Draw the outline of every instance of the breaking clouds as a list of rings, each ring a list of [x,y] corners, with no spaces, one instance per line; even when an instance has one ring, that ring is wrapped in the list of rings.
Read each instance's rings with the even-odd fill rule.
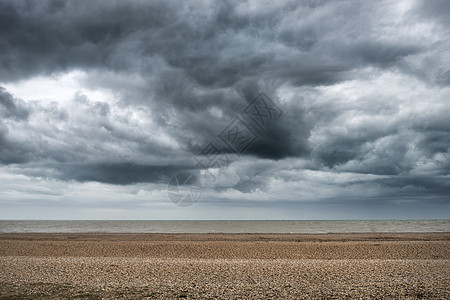
[[[0,1],[0,218],[68,218],[221,219],[448,218],[450,210],[450,33],[449,29],[450,11],[448,1],[281,1],[272,2],[242,1],[211,2],[197,1],[90,1]],[[234,155],[228,167],[208,170],[217,177],[215,181],[208,180],[194,159],[260,92],[266,93],[283,112],[244,154]],[[166,188],[170,177],[186,170],[202,177],[203,197],[197,205],[182,209],[173,205],[167,197]]]

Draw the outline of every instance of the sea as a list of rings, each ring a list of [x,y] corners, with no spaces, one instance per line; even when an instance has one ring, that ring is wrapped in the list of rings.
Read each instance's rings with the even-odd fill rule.
[[[188,221],[172,220],[163,221],[135,220],[130,221],[120,220],[0,220],[0,232],[5,233],[354,233],[377,232],[450,232],[450,220],[240,220],[216,221],[192,220]]]

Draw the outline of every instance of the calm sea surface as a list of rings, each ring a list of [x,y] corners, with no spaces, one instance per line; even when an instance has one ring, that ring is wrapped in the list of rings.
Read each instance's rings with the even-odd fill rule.
[[[0,232],[9,233],[31,232],[48,233],[83,233],[87,232],[110,233],[224,233],[338,233],[361,232],[450,232],[450,220],[393,220],[361,221],[242,221],[115,221],[45,221],[41,220],[37,221],[0,220]]]

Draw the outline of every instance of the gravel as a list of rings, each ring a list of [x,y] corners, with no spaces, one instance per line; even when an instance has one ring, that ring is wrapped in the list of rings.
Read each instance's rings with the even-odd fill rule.
[[[224,235],[219,238],[210,236],[189,239],[187,235],[174,236],[164,238],[145,235],[138,237],[125,235],[109,237],[98,235],[81,235],[70,238],[53,235],[29,235],[25,238],[19,235],[0,235],[0,297],[33,298],[180,298],[222,299],[266,298],[304,299],[315,298],[417,298],[450,299],[450,243],[449,234],[443,233],[434,238],[424,235],[418,239],[416,235],[403,235],[398,239],[377,237],[376,242],[371,235],[355,238],[351,235],[330,235],[317,236],[313,239],[276,235],[260,240],[261,235],[244,236],[240,238]]]

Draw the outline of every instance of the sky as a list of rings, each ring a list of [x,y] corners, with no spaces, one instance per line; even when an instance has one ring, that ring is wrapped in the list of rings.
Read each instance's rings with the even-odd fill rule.
[[[0,0],[0,219],[317,219],[449,219],[450,213],[450,1],[289,1],[48,1]]]

